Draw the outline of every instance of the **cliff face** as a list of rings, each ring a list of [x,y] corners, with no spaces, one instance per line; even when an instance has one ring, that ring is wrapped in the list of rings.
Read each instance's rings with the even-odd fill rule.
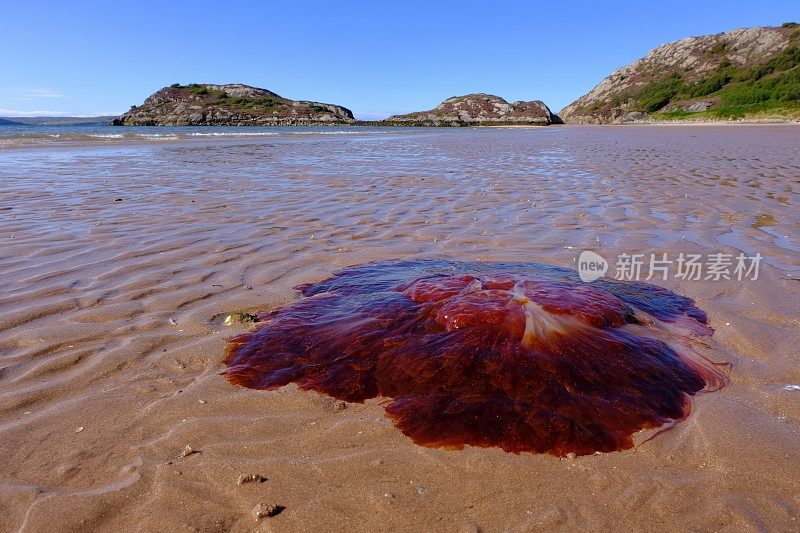
[[[432,110],[392,116],[386,119],[386,123],[402,125],[437,126],[509,125],[545,125],[557,123],[561,123],[560,119],[550,111],[548,107],[541,101],[522,101],[511,103],[497,96],[480,93],[449,98]]]
[[[641,59],[615,71],[585,95],[563,109],[559,114],[566,123],[620,123],[650,120],[701,117],[712,119],[738,118],[765,112],[786,113],[800,106],[800,47],[800,28],[793,22],[779,27],[763,27],[739,29],[720,34],[687,38],[657,47]]]
[[[143,105],[133,107],[113,123],[118,125],[135,126],[149,125],[170,126],[195,125],[316,125],[353,123],[354,119],[351,110],[337,105],[314,102],[289,100],[270,91],[241,84],[212,85],[208,84],[193,84],[185,86],[176,84],[158,91],[146,99]]]

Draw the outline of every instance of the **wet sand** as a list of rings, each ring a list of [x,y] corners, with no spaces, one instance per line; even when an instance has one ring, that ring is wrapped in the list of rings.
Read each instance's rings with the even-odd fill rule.
[[[388,129],[360,134],[177,139],[155,144],[118,139],[104,144],[16,146],[0,154],[0,531],[200,531],[401,530],[405,531],[652,530],[797,530],[800,495],[800,126],[484,128],[480,129]],[[222,324],[229,311],[272,309],[298,298],[291,286],[320,280],[339,268],[374,260],[416,258],[544,262],[572,268],[584,248],[612,260],[620,253],[763,254],[759,280],[690,281],[671,278],[657,283],[695,299],[715,329],[713,358],[731,363],[729,387],[696,397],[689,419],[633,450],[568,459],[477,448],[450,451],[417,447],[384,417],[381,400],[349,405],[291,386],[267,393],[233,386],[220,374],[226,339],[247,326]],[[255,506],[283,505],[278,515],[255,518]],[[248,473],[267,478],[238,483]]]

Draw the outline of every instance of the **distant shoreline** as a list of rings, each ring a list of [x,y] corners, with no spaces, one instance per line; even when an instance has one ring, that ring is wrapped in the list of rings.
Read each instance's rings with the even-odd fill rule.
[[[733,127],[740,126],[793,126],[800,125],[800,120],[765,120],[753,119],[731,120],[699,120],[688,120],[648,121],[621,123],[615,124],[611,123],[601,124],[569,123],[564,125],[573,126],[615,126],[630,127],[653,126],[721,126],[719,127],[729,126]]]
[[[374,120],[358,120],[347,123],[332,122],[318,123],[283,124],[206,124],[175,126],[177,125],[136,125],[135,126],[112,124],[114,117],[101,117],[32,117],[23,122],[21,117],[0,117],[0,126],[17,127],[100,127],[104,126],[125,128],[130,127],[162,128],[185,127],[205,128],[230,127],[260,128],[267,127],[414,127],[437,128],[538,128],[552,126],[703,126],[784,125],[800,125],[800,118],[748,118],[732,120],[689,119],[632,121],[623,123],[593,123],[569,122],[562,124],[510,123],[490,123],[476,124],[456,123],[448,124],[416,123]]]

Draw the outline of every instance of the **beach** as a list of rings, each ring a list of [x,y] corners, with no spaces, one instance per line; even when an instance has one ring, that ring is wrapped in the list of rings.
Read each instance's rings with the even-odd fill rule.
[[[658,125],[509,128],[141,128],[0,136],[0,169],[0,531],[209,531],[394,530],[403,531],[657,530],[796,531],[800,495],[800,125],[754,125],[738,127]],[[655,283],[696,300],[715,332],[708,356],[725,365],[730,383],[723,390],[695,396],[690,417],[634,449],[573,458],[506,453],[496,448],[435,449],[415,445],[384,416],[384,398],[348,404],[290,385],[271,392],[233,386],[222,374],[226,340],[249,326],[224,323],[231,312],[273,310],[301,298],[293,286],[320,281],[341,268],[389,258],[540,262],[573,269],[582,250],[592,250],[613,263],[622,254],[762,256],[757,279],[651,279]],[[257,505],[283,507],[274,517],[255,517]]]

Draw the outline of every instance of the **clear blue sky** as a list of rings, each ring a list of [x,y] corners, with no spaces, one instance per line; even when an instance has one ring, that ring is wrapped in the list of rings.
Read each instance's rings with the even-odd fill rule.
[[[287,97],[336,103],[351,108],[359,118],[378,118],[394,113],[432,108],[447,96],[486,91],[513,100],[543,99],[555,112],[590,89],[614,69],[641,57],[654,46],[688,36],[714,33],[745,26],[775,25],[800,18],[800,3],[793,1],[536,2],[338,1],[319,2],[199,0],[191,1],[74,1],[0,0],[0,116],[43,114],[117,114],[142,101],[155,90],[175,82],[240,82],[267,88]]]

